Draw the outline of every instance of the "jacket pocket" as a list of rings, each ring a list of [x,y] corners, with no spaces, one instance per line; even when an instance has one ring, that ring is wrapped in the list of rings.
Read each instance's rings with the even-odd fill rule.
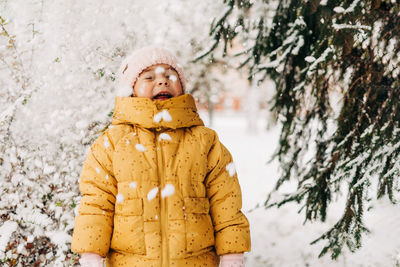
[[[214,245],[215,242],[214,237],[214,231],[213,226],[209,212],[210,208],[209,204],[209,200],[206,198],[185,198],[184,201],[185,209],[186,213],[185,217],[186,231],[186,248],[188,253],[195,253]]]
[[[146,254],[145,243],[144,231],[143,210],[143,202],[141,198],[136,198],[134,199],[128,199],[124,200],[120,203],[115,203],[114,225],[113,234],[111,242],[111,248],[117,251],[129,252],[130,253],[144,255]]]

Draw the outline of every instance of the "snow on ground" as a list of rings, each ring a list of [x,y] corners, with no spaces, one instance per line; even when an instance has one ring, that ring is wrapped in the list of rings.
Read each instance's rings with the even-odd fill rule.
[[[252,251],[245,254],[247,267],[275,266],[372,266],[395,266],[396,257],[400,252],[400,205],[393,206],[385,200],[381,200],[373,202],[374,210],[366,213],[365,220],[367,226],[371,230],[371,234],[363,239],[363,247],[353,255],[347,249],[337,261],[332,261],[329,255],[319,259],[318,255],[325,242],[310,246],[310,243],[331,227],[342,214],[343,202],[339,201],[329,208],[326,223],[304,223],[304,213],[298,214],[299,206],[292,204],[286,205],[278,209],[274,208],[266,210],[262,208],[249,212],[257,203],[263,203],[268,192],[273,188],[278,177],[278,162],[267,164],[277,145],[280,127],[274,127],[266,132],[266,115],[260,115],[258,122],[258,131],[252,134],[247,131],[247,123],[245,114],[228,114],[216,113],[212,128],[217,131],[220,139],[232,154],[242,189],[243,201],[243,210],[250,222],[252,243]],[[284,186],[283,190],[288,191],[295,190],[295,183]],[[208,126],[208,118],[206,113],[200,112],[203,120]]]

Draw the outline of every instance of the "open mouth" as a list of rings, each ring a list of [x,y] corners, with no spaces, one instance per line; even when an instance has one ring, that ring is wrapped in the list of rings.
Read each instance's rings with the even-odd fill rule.
[[[159,93],[153,97],[153,100],[165,100],[173,97],[172,94],[171,94],[167,92],[161,92]]]

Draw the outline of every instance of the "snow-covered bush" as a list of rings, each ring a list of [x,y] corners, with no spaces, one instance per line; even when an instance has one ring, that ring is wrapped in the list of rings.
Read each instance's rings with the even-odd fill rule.
[[[0,180],[0,263],[10,266],[69,266],[77,263],[77,257],[69,249],[74,220],[74,210],[79,202],[78,180],[83,162],[90,145],[111,119],[114,102],[115,74],[123,57],[135,48],[150,44],[162,45],[176,52],[185,70],[190,74],[189,86],[197,81],[200,65],[191,63],[194,53],[201,49],[202,39],[207,38],[209,23],[221,5],[212,1],[131,1],[113,0],[99,1],[0,0]]]

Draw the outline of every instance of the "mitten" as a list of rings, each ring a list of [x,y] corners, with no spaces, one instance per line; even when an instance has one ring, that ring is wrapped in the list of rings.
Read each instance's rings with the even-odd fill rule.
[[[103,267],[104,263],[104,258],[99,255],[95,253],[83,253],[80,258],[79,262],[82,267]]]
[[[242,254],[227,254],[221,256],[221,267],[244,267],[244,255]]]

